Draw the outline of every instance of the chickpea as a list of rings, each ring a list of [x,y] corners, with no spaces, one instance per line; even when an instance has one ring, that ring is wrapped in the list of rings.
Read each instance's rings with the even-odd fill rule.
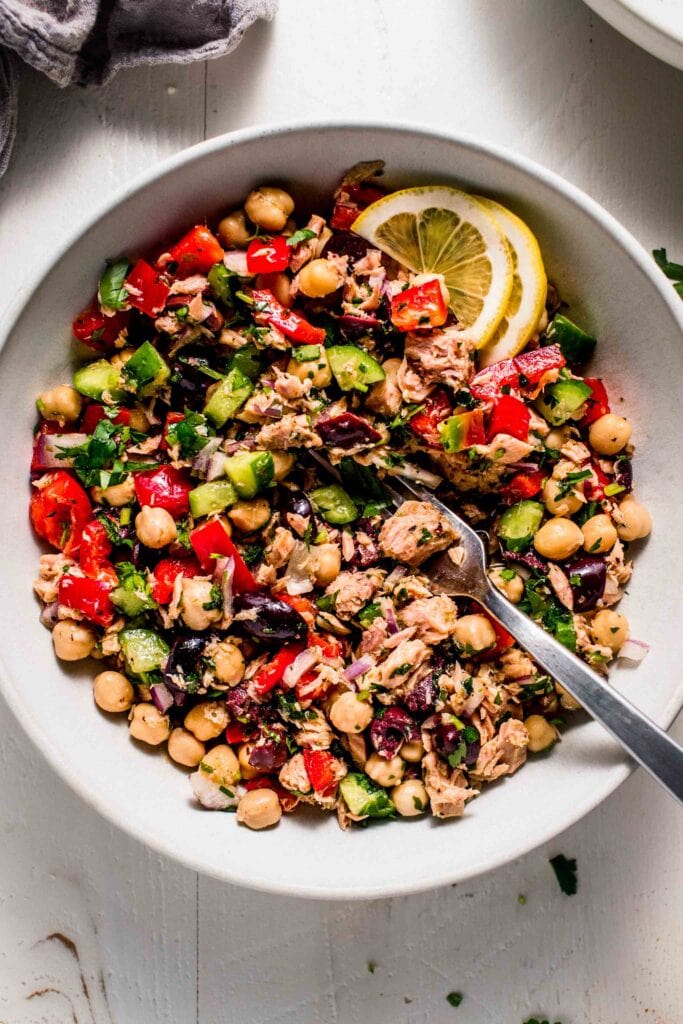
[[[387,759],[376,753],[372,753],[368,759],[365,766],[365,773],[379,785],[387,788],[396,785],[401,782],[405,768],[405,764],[403,760],[400,756],[396,756],[390,759]]]
[[[373,710],[369,701],[360,700],[355,692],[347,691],[338,697],[331,707],[329,718],[333,726],[341,732],[351,734],[361,732],[369,725],[373,718]]]
[[[301,361],[293,357],[289,361],[286,371],[303,381],[310,380],[313,388],[323,388],[330,384],[332,379],[332,373],[325,349],[320,345],[319,355],[313,360]]]
[[[615,653],[621,648],[628,638],[629,634],[629,623],[624,615],[609,609],[603,609],[596,614],[590,625],[590,631],[596,643],[608,647]]]
[[[570,438],[570,427],[566,426],[552,428],[544,439],[544,443],[547,448],[560,451]]]
[[[419,763],[424,755],[425,749],[420,739],[411,741],[406,741],[401,745],[400,752],[401,757],[406,761],[410,763]]]
[[[514,570],[501,566],[492,566],[489,574],[492,581],[497,588],[502,591],[511,602],[516,604],[521,600],[524,592],[524,582],[521,576]]]
[[[222,606],[219,608],[211,607],[213,600],[213,585],[210,580],[198,578],[182,578],[181,615],[189,630],[202,631],[208,628],[211,624],[220,620],[222,616]]]
[[[244,209],[235,209],[227,214],[218,224],[217,233],[221,243],[225,248],[247,249],[250,239],[252,233],[247,223]]]
[[[190,710],[184,718],[184,727],[198,739],[203,742],[217,738],[228,724],[229,718],[225,705],[215,701],[202,701]]]
[[[90,492],[94,502],[97,504],[107,504],[113,507],[122,507],[132,502],[135,496],[134,480],[132,475],[128,475],[120,484],[113,485],[103,489],[97,486],[92,487]]]
[[[200,765],[200,770],[205,771],[215,785],[232,786],[241,779],[240,767],[237,757],[230,746],[223,744],[213,747],[203,758]]]
[[[130,736],[149,745],[156,746],[166,741],[169,737],[171,730],[169,717],[162,714],[153,703],[143,703],[135,705],[130,716],[129,727]]]
[[[566,518],[557,517],[547,521],[538,531],[533,538],[534,546],[540,555],[552,560],[562,560],[568,558],[578,550],[583,541],[583,534],[577,524]]]
[[[475,653],[494,646],[496,642],[496,634],[490,621],[482,614],[471,614],[459,618],[454,625],[453,634],[455,641],[462,647]]]
[[[44,419],[57,421],[62,425],[76,421],[80,416],[83,404],[83,400],[80,394],[73,388],[67,385],[59,385],[40,394],[36,403],[39,412]]]
[[[240,648],[228,640],[224,640],[217,645],[213,657],[216,675],[220,682],[230,686],[235,686],[241,681],[245,670],[245,661]]]
[[[583,547],[587,552],[601,554],[608,552],[613,547],[617,540],[617,531],[609,516],[605,514],[598,514],[587,520],[582,526],[583,540]]]
[[[261,773],[261,769],[255,767],[251,765],[250,760],[251,754],[254,747],[254,742],[247,742],[241,744],[238,750],[238,760],[242,779],[248,780],[256,777]]]
[[[313,568],[313,573],[316,584],[320,586],[326,586],[335,580],[341,571],[341,552],[335,543],[324,543],[312,548],[311,553]]]
[[[392,788],[390,795],[399,815],[406,817],[418,816],[426,811],[430,803],[424,784],[418,779],[409,779]]]
[[[313,298],[322,298],[334,292],[341,286],[342,280],[341,275],[337,267],[329,259],[313,259],[301,269],[297,278],[299,289],[304,295]]]
[[[94,679],[93,688],[94,699],[99,708],[105,712],[116,713],[129,710],[132,705],[134,697],[134,688],[126,676],[118,671],[105,671],[98,674]]]
[[[632,496],[628,495],[614,511],[614,518],[617,524],[617,534],[621,540],[629,542],[646,537],[650,534],[652,527],[652,519],[647,509]]]
[[[548,722],[543,716],[535,714],[530,716],[523,721],[528,733],[529,739],[528,750],[532,753],[542,752],[548,749],[556,742],[559,737],[557,729]]]
[[[294,210],[294,201],[288,193],[278,187],[268,186],[262,186],[250,192],[245,203],[245,211],[252,222],[268,231],[281,231],[285,226],[288,219]]]
[[[630,440],[632,430],[629,421],[625,418],[612,413],[607,413],[592,423],[589,428],[589,443],[596,452],[603,455],[614,455],[623,449]]]
[[[295,463],[295,457],[288,452],[280,451],[271,451],[274,465],[274,479],[277,483],[284,479],[291,471]]]
[[[240,798],[237,808],[237,821],[254,830],[259,830],[270,827],[278,823],[282,815],[282,811],[279,799],[275,790],[263,788],[250,791]]]
[[[202,760],[205,753],[205,745],[190,732],[181,727],[177,727],[172,730],[168,739],[168,754],[173,761],[185,767],[196,767]]]
[[[288,308],[292,306],[293,302],[291,294],[291,280],[287,273],[280,271],[257,276],[256,285],[257,289],[265,288],[271,291],[282,305]]]
[[[559,697],[561,707],[567,710],[581,710],[581,705],[562,685],[556,682],[555,687]]]
[[[398,382],[398,373],[402,364],[402,360],[397,358],[389,358],[381,364],[386,377],[372,386],[366,398],[365,403],[369,408],[382,415],[395,416],[399,411],[403,402],[403,397]]]
[[[120,369],[131,359],[135,352],[135,348],[125,348],[115,353],[111,358],[111,364]]]
[[[65,619],[57,622],[52,632],[52,637],[56,656],[61,660],[70,661],[80,660],[90,656],[97,642],[97,637],[93,630],[85,624],[72,619]]]
[[[161,549],[177,539],[177,529],[174,519],[166,509],[149,506],[144,506],[135,518],[135,529],[138,538],[143,545],[152,549]]]
[[[551,515],[563,517],[571,516],[581,508],[583,501],[579,495],[583,482],[579,482],[571,489],[563,493],[562,482],[552,477],[545,482],[542,494],[546,509]]]
[[[251,500],[239,501],[228,511],[228,517],[235,527],[245,533],[252,533],[266,526],[271,516],[271,508],[269,502],[264,497]]]

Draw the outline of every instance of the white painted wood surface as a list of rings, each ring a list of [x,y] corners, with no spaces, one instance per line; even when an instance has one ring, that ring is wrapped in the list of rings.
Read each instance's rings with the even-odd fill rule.
[[[676,1024],[683,1019],[681,860],[683,821],[675,806],[640,771],[600,808],[553,843],[496,872],[459,888],[392,900],[336,906],[270,897],[224,886],[161,859],[109,826],[57,779],[0,702],[0,1024],[262,1024],[280,1022],[519,1024],[532,1014],[568,1024]],[[683,206],[681,194],[683,75],[641,52],[574,0],[283,0],[276,23],[255,27],[232,57],[203,66],[136,70],[120,76],[103,92],[58,91],[33,72],[24,74],[18,138],[12,165],[0,185],[0,253],[6,316],[23,301],[36,269],[49,263],[63,236],[110,191],[152,162],[210,135],[255,123],[334,116],[413,120],[478,134],[535,158],[583,187],[619,218],[648,248],[665,244],[679,260],[683,245]],[[547,861],[557,851],[579,859],[579,894],[562,896]],[[457,1010],[444,999],[454,989],[465,995]]]

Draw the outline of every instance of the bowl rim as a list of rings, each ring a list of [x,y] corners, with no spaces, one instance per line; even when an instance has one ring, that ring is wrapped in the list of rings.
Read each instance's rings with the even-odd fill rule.
[[[503,146],[466,133],[445,130],[439,127],[398,120],[379,123],[373,120],[340,118],[317,121],[291,121],[243,128],[202,141],[156,163],[123,185],[72,231],[48,262],[36,268],[36,283],[9,322],[0,331],[0,353],[14,331],[46,273],[66,256],[70,249],[105,216],[136,192],[180,167],[237,144],[292,134],[347,130],[429,137],[454,143],[474,153],[489,156],[541,182],[579,207],[616,241],[642,273],[648,277],[683,332],[683,305],[642,245],[599,203],[554,171]],[[458,872],[456,865],[427,880],[365,887],[323,889],[282,880],[233,874],[228,863],[221,871],[207,866],[199,858],[186,854],[110,807],[105,798],[89,790],[70,763],[58,751],[11,680],[0,649],[0,692],[35,748],[75,793],[108,821],[152,850],[194,871],[228,883],[280,895],[332,900],[380,898],[426,891],[483,875],[547,843],[583,818],[619,787],[637,766],[628,759],[605,770],[603,784],[592,791],[591,796],[569,812],[560,831],[553,824],[529,841],[522,841],[489,860],[481,869]],[[668,729],[680,709],[675,698],[658,718],[658,723]]]

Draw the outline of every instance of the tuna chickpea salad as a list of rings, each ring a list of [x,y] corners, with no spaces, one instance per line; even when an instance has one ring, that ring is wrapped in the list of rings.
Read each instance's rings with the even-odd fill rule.
[[[236,812],[238,822],[254,830],[272,826],[302,803],[336,814],[342,829],[377,818],[460,816],[485,785],[517,771],[528,757],[552,748],[576,703],[476,603],[431,592],[428,560],[455,542],[450,524],[427,501],[391,506],[383,481],[396,475],[422,483],[486,536],[491,577],[503,594],[600,671],[618,656],[640,661],[648,646],[629,637],[629,622],[616,608],[632,570],[630,546],[651,531],[650,515],[632,493],[631,426],[608,383],[584,370],[597,341],[569,318],[554,286],[548,285],[538,244],[526,224],[497,202],[438,185],[390,192],[383,187],[381,160],[354,166],[319,210],[274,184],[257,187],[215,225],[198,224],[150,253],[130,252],[105,263],[95,297],[72,323],[81,358],[72,379],[40,394],[31,468],[30,521],[45,546],[34,587],[59,660],[97,659],[93,696],[101,712],[126,716],[132,740],[162,750],[184,770],[199,808]],[[339,472],[333,480],[311,457],[318,448]]]

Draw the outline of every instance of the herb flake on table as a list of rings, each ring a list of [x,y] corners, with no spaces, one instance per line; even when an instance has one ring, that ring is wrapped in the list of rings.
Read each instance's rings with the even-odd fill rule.
[[[459,1007],[462,1002],[464,997],[462,993],[458,991],[453,991],[446,996],[446,1000],[450,1006],[455,1007]]]
[[[567,895],[572,895],[576,894],[578,886],[577,875],[577,862],[575,858],[566,858],[563,854],[559,854],[549,860],[557,879],[562,892]]]

